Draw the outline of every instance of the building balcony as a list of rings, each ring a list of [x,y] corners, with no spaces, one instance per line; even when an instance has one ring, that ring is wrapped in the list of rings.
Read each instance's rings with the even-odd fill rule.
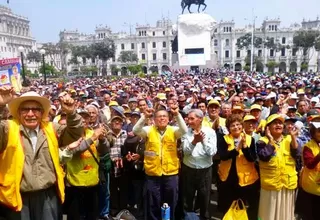
[[[288,57],[286,56],[280,56],[279,60],[280,58],[280,61],[286,61]]]
[[[276,60],[276,56],[268,56],[268,60],[276,61],[274,60]]]

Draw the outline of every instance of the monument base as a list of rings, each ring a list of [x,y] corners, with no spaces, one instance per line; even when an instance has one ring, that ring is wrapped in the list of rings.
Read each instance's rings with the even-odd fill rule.
[[[213,30],[217,22],[209,15],[204,13],[199,14],[184,14],[179,16],[178,19],[177,29],[178,31],[178,50],[179,66],[184,67],[199,66],[199,68],[213,68],[216,61],[212,60],[214,57],[211,50],[212,46],[212,38]]]

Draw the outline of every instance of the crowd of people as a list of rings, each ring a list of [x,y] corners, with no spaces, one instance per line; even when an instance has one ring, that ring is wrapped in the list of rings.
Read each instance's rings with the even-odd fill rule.
[[[169,75],[143,78],[133,77],[115,79],[99,78],[82,78],[65,83],[60,82],[43,85],[41,81],[33,81],[31,85],[18,92],[10,86],[0,86],[0,219],[20,220],[58,220],[65,214],[68,220],[79,220],[110,219],[122,210],[127,209],[138,219],[160,220],[163,202],[170,206],[170,219],[188,219],[189,214],[197,211],[200,219],[206,220],[211,218],[210,205],[213,184],[217,185],[218,209],[223,215],[228,211],[233,201],[241,199],[244,203],[249,220],[319,220],[320,214],[317,209],[320,204],[320,79],[317,73],[271,74],[209,70],[202,72],[176,72]]]

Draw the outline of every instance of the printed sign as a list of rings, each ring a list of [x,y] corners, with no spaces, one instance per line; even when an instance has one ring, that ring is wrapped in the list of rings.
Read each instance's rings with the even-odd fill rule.
[[[22,86],[21,85],[21,77],[20,73],[21,71],[21,67],[19,58],[13,58],[9,59],[6,59],[0,60],[0,86],[9,85],[10,85],[14,88],[16,92],[20,92]]]

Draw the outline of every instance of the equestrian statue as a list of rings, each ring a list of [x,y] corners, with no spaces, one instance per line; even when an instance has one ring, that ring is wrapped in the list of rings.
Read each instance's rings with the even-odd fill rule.
[[[206,9],[207,5],[205,4],[205,0],[182,0],[181,4],[182,10],[182,14],[183,14],[186,7],[188,7],[188,9],[189,13],[193,13],[190,10],[191,5],[194,4],[198,5],[198,13],[200,13],[200,8],[202,4],[204,7],[202,11],[204,11]]]

